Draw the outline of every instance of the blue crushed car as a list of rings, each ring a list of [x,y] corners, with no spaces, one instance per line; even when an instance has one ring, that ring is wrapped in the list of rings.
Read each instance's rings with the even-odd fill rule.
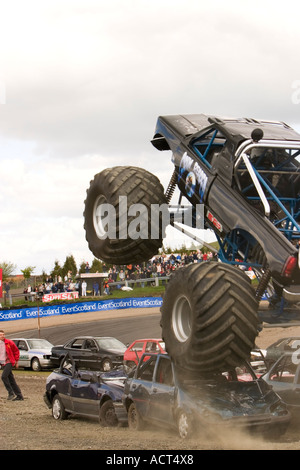
[[[122,403],[122,397],[124,385],[124,381],[127,377],[123,373],[122,369],[104,373],[91,370],[81,370],[70,354],[66,354],[59,368],[51,373],[47,379],[44,400],[48,408],[52,409],[52,415],[55,420],[61,420],[65,419],[70,415],[75,415],[99,419],[101,426],[116,426],[127,422],[127,415]]]
[[[250,366],[246,364],[239,368],[235,367],[225,372],[199,376],[193,376],[183,369],[175,367],[169,355],[165,354],[151,355],[147,353],[148,359],[145,363],[142,357],[132,377],[128,377],[125,383],[123,402],[128,414],[128,426],[135,430],[142,429],[148,423],[166,426],[177,430],[181,438],[187,438],[192,436],[198,431],[204,430],[206,433],[219,427],[224,430],[228,425],[236,428],[255,430],[269,437],[278,437],[285,432],[290,421],[290,414],[286,406],[277,394],[261,379],[257,378]]]

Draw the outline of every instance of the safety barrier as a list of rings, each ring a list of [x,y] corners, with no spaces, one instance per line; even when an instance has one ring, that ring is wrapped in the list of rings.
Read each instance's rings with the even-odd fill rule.
[[[0,310],[0,321],[8,321],[29,319],[46,317],[50,317],[58,315],[63,315],[114,310],[133,308],[149,308],[160,307],[162,304],[162,297],[129,297],[131,298],[117,299],[108,299],[74,303],[64,304],[53,306],[45,305],[36,307],[24,308],[20,309]]]

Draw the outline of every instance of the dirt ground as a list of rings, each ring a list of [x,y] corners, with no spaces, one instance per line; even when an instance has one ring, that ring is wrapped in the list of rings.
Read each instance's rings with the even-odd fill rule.
[[[179,438],[176,433],[162,429],[150,428],[137,434],[131,431],[127,427],[113,428],[101,428],[97,421],[74,417],[58,422],[53,419],[50,411],[44,403],[43,398],[47,372],[32,374],[18,370],[15,375],[25,397],[24,401],[18,402],[11,402],[6,400],[7,393],[0,380],[0,450],[101,450],[112,451],[116,450],[129,451],[155,450],[159,451],[172,450],[176,451],[205,450],[300,450],[300,436],[299,432],[300,424],[292,423],[284,436],[276,441],[268,441],[258,436],[251,436],[232,429],[228,431],[214,429],[208,437],[196,436],[193,440],[184,441]],[[300,336],[300,327],[291,327],[287,328],[264,328],[257,338],[257,345],[262,348],[270,344],[278,338],[293,334]],[[5,330],[6,334],[36,327],[36,320],[1,322],[1,327]],[[42,319],[43,326],[47,326],[68,321],[68,318],[55,317]],[[82,321],[93,320],[94,314],[72,315],[72,321]],[[128,315],[147,314],[147,309],[142,309],[138,312],[136,308],[134,311],[122,311],[121,315]],[[109,312],[110,317],[120,315],[120,311]]]

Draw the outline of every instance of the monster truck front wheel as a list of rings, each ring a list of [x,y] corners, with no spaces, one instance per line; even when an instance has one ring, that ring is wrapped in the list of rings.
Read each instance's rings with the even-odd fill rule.
[[[141,168],[126,166],[120,166],[104,170],[96,175],[90,185],[85,202],[84,226],[89,247],[95,257],[112,264],[127,264],[138,263],[149,259],[156,254],[161,246],[164,235],[164,228],[162,222],[162,213],[158,214],[154,237],[151,231],[151,223],[152,207],[157,207],[166,203],[163,187],[156,176]],[[108,211],[111,211],[112,220],[108,216]]]
[[[177,366],[191,372],[216,372],[231,366],[241,365],[242,360],[248,359],[251,350],[254,346],[256,337],[258,333],[258,317],[257,312],[258,304],[255,297],[255,293],[247,276],[236,267],[216,262],[203,262],[199,264],[193,264],[177,270],[170,280],[165,293],[161,310],[161,317],[162,335],[168,352]]]

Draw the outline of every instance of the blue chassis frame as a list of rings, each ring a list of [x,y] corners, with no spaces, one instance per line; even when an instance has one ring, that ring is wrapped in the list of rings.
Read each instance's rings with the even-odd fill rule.
[[[285,197],[277,191],[267,178],[261,175],[259,165],[262,159],[262,155],[256,165],[252,167],[258,179],[269,195],[266,200],[274,202],[283,212],[285,216],[280,219],[271,221],[274,225],[289,241],[296,240],[300,241],[300,226],[298,222],[300,218],[300,196],[293,198]],[[248,261],[248,257],[251,247],[253,247],[256,241],[248,232],[238,230],[234,230],[222,238],[215,232],[216,237],[220,246],[218,255],[221,261],[231,264],[238,265],[242,265],[246,267],[262,268],[261,264]],[[211,128],[210,130],[195,140],[192,144],[193,150],[208,168],[212,167],[206,158],[213,145],[223,147],[221,143],[215,144],[214,143],[219,131]],[[300,155],[300,150],[294,154],[289,156],[285,162],[281,162],[276,166],[268,170],[266,174],[275,173],[282,170],[283,166],[293,160]],[[246,194],[252,185],[241,190],[249,201],[260,201],[260,197],[247,197]],[[212,133],[210,141],[204,144],[200,142]],[[198,149],[199,145],[206,147],[203,153]],[[241,257],[241,251],[244,258],[237,262]]]

